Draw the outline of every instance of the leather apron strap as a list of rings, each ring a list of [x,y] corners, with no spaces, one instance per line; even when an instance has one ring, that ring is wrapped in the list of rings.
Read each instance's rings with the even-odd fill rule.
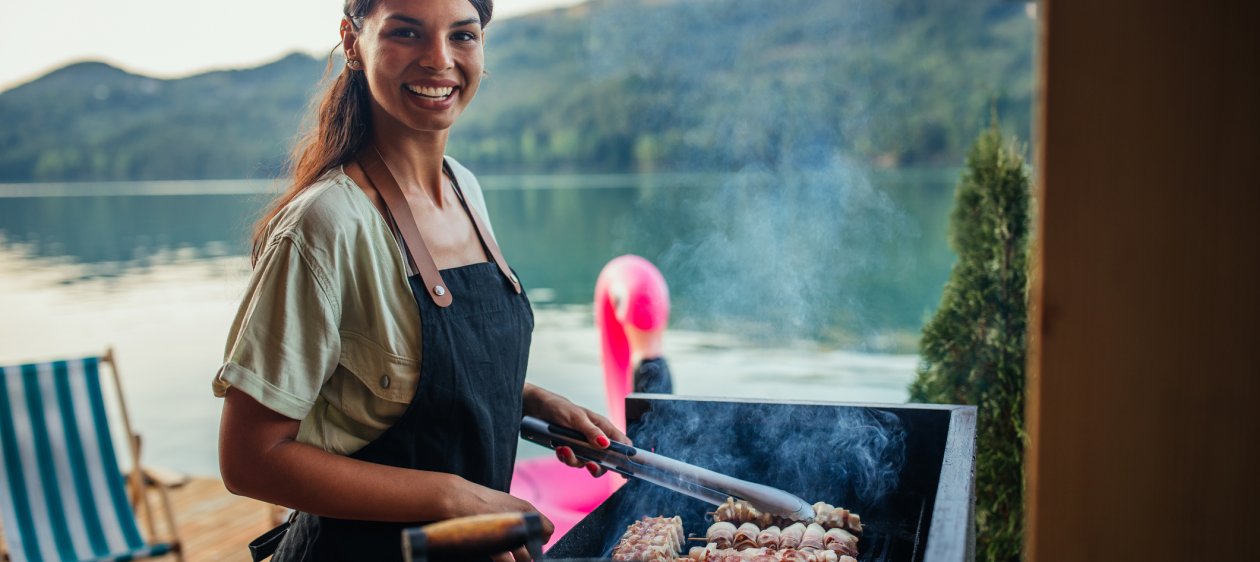
[[[504,276],[512,285],[516,293],[521,293],[522,289],[516,276],[511,270],[500,250],[493,236],[487,235],[490,231],[486,226],[480,213],[470,208],[460,187],[454,179],[454,171],[449,169],[444,161],[444,167],[450,172],[456,192],[467,213],[471,218],[476,228],[478,235],[486,249],[496,263],[499,269]]]
[[[375,147],[369,147],[358,155],[358,163],[373,186],[381,195],[406,245],[414,266],[423,280],[428,293],[438,307],[449,307],[454,298],[444,281],[419,231],[418,226],[404,195],[388,165]],[[519,282],[508,266],[493,238],[486,235],[487,230],[479,213],[470,209],[459,187],[455,183],[455,190],[465,211],[470,217],[479,238],[504,275],[513,286],[516,293],[521,293]]]
[[[417,270],[429,295],[438,307],[448,307],[452,302],[452,298],[420,233],[415,219],[394,175],[375,147],[370,147],[358,154],[358,163],[371,183],[384,200],[396,226],[403,237],[414,266]]]

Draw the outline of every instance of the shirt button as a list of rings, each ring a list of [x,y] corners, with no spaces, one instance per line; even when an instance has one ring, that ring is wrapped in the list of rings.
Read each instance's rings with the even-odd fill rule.
[[[389,388],[391,382],[388,375],[382,375],[380,382],[380,386],[385,389]]]

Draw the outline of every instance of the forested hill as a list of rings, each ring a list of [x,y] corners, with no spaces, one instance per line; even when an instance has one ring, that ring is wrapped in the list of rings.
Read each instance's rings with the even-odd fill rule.
[[[594,0],[590,4],[494,22],[488,27],[487,66],[491,74],[453,134],[449,151],[480,172],[610,172],[823,166],[839,157],[881,166],[956,164],[995,104],[1005,121],[1026,140],[1030,123],[1033,28],[1023,2],[985,0]],[[319,86],[326,61],[297,53],[258,68],[207,73],[171,81],[137,76],[101,63],[76,63],[0,95],[0,181],[47,181],[269,177],[282,174],[285,155]]]

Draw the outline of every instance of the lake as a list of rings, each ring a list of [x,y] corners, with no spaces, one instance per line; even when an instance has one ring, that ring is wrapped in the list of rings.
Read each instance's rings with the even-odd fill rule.
[[[945,240],[956,170],[866,171],[839,165],[826,170],[788,173],[756,169],[730,174],[670,174],[481,177],[497,239],[533,298],[537,321],[528,379],[598,411],[605,411],[598,346],[590,304],[595,280],[604,263],[619,254],[634,253],[656,262],[670,284],[674,307],[665,346],[678,393],[691,395],[903,403],[918,360],[914,350],[919,329],[936,305],[954,257]],[[220,401],[211,397],[210,382],[221,361],[226,334],[248,277],[248,236],[252,223],[280,184],[266,180],[0,185],[0,306],[9,320],[0,324],[0,364],[102,353],[109,344],[115,348],[134,425],[144,437],[144,461],[200,475],[217,475],[216,444]],[[530,444],[521,456],[546,454]]]

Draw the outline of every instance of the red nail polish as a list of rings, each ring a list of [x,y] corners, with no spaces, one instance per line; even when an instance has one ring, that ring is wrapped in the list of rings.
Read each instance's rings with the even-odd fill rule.
[[[607,437],[603,436],[598,436],[596,440],[598,445],[601,447],[606,448],[610,445],[610,441]]]
[[[591,462],[586,463],[586,469],[595,477],[598,473],[598,466]]]

